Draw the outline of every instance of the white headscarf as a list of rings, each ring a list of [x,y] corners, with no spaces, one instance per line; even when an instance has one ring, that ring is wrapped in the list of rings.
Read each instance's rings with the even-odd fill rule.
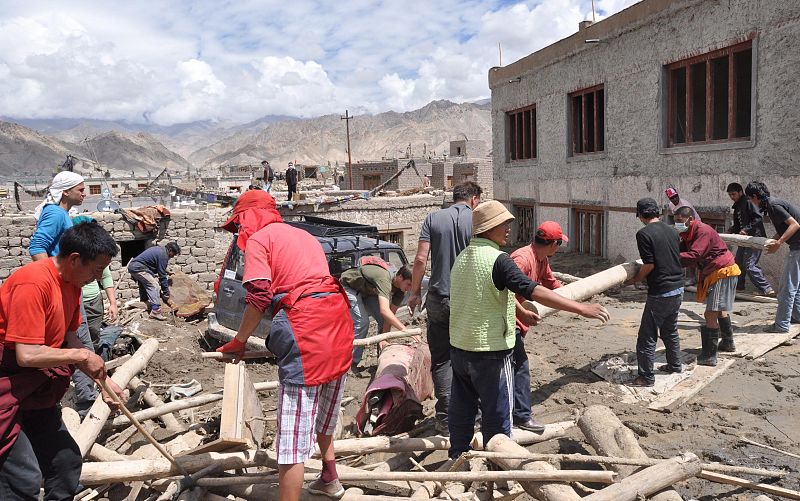
[[[35,209],[34,216],[37,222],[45,205],[52,204],[59,204],[62,197],[63,191],[68,190],[84,182],[84,178],[80,175],[76,173],[68,171],[62,171],[55,176],[49,188],[44,201]]]

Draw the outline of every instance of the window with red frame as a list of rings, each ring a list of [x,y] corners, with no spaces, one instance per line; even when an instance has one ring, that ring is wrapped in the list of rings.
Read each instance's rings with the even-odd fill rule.
[[[605,151],[605,126],[604,85],[600,85],[578,91],[570,94],[570,119],[571,141],[571,155],[578,155]]]
[[[508,160],[512,161],[533,159],[537,157],[536,138],[536,107],[533,105],[506,113],[508,126]]]
[[[752,40],[666,65],[668,99],[667,108],[667,146],[679,146],[749,140],[751,135],[752,98]]]

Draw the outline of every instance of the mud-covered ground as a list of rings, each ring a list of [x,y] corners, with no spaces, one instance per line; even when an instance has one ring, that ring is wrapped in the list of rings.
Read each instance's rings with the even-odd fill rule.
[[[788,469],[792,473],[777,483],[783,487],[800,490],[800,460],[741,442],[738,438],[743,437],[800,455],[800,342],[778,347],[757,360],[736,359],[732,367],[671,414],[648,410],[645,404],[622,404],[622,392],[618,386],[605,382],[590,371],[593,366],[606,358],[634,350],[645,292],[634,287],[610,291],[597,299],[611,312],[611,321],[604,325],[572,314],[560,313],[547,318],[527,336],[526,345],[529,353],[533,388],[534,413],[540,421],[553,422],[567,419],[583,407],[594,404],[608,405],[638,436],[641,445],[651,457],[668,457],[690,450],[705,460],[745,466]],[[222,363],[200,358],[199,353],[217,346],[204,338],[205,323],[159,323],[141,320],[138,329],[143,335],[160,338],[161,346],[142,377],[163,392],[168,384],[198,379],[206,392],[222,388]],[[757,493],[732,486],[693,479],[675,486],[685,499],[714,500],[753,500]],[[693,293],[685,296],[680,333],[683,350],[690,351],[700,345],[699,330],[703,306],[694,302]],[[733,317],[739,328],[753,328],[770,323],[775,305],[738,302]],[[584,276],[610,267],[608,263],[564,253],[553,260],[553,270]],[[533,452],[594,452],[583,440],[579,430],[574,429],[567,438],[530,447]],[[346,393],[355,399],[345,407],[345,422],[351,422],[369,380],[368,373],[363,377],[349,376]],[[247,363],[253,381],[270,381],[278,379],[274,363],[260,361]],[[201,422],[218,414],[218,406],[210,405],[183,416]],[[276,397],[274,392],[261,392],[262,402],[267,416],[275,414]],[[375,365],[376,347],[367,347],[363,364]],[[433,465],[444,458],[443,452],[428,456],[426,463]],[[426,410],[431,411],[432,402],[427,401]]]

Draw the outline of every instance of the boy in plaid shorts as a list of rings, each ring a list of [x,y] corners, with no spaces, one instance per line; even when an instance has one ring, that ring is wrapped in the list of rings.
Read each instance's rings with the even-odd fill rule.
[[[240,197],[229,220],[221,228],[238,233],[237,245],[245,251],[245,271],[243,283],[247,291],[245,312],[236,337],[216,351],[243,354],[247,341],[271,305],[273,316],[266,347],[277,357],[280,385],[276,447],[279,467],[279,495],[281,500],[299,500],[303,481],[304,461],[313,455],[315,442],[319,443],[323,461],[322,475],[309,486],[309,492],[339,499],[345,492],[337,476],[332,436],[336,425],[347,372],[352,360],[353,326],[345,293],[338,281],[330,275],[324,251],[316,238],[305,231],[283,223],[272,197],[263,190],[250,190]]]

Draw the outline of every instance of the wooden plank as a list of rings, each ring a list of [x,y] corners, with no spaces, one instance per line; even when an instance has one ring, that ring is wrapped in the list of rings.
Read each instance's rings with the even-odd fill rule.
[[[188,455],[198,455],[212,452],[219,453],[224,453],[241,452],[247,450],[250,444],[250,441],[244,438],[236,439],[225,439],[219,438],[205,444],[202,444],[190,450],[183,452],[175,456],[178,457]]]
[[[800,335],[800,325],[792,324],[788,333],[734,333],[734,339],[737,346],[737,352],[732,355],[739,356],[749,359],[754,359],[762,356],[768,352],[784,343],[793,339]]]
[[[240,387],[241,373],[244,366],[243,361],[238,364],[226,364],[225,366],[220,430],[219,435],[220,438],[241,438],[242,436],[239,432],[239,418],[242,407],[242,402],[240,394]]]
[[[242,431],[247,439],[251,441],[255,447],[260,447],[262,442],[265,430],[264,412],[257,392],[250,378],[243,365],[242,367],[244,380],[242,384],[243,408],[242,418],[243,420],[243,426]]]
[[[725,371],[733,364],[735,360],[731,358],[720,358],[716,367],[701,366],[697,366],[690,377],[682,381],[650,403],[648,409],[664,412],[671,412],[686,402]]]
[[[224,379],[223,397],[219,439],[223,441],[229,440],[238,441],[244,439],[249,441],[250,447],[256,447],[260,445],[264,432],[263,410],[257,393],[247,373],[244,361],[236,365],[226,364]]]

